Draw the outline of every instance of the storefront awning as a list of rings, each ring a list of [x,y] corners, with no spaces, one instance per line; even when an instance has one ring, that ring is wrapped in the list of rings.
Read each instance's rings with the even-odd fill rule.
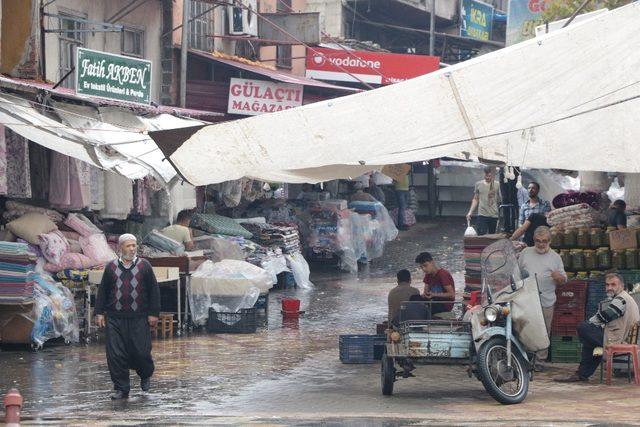
[[[250,64],[225,58],[201,51],[190,49],[189,53],[202,58],[238,69],[261,75],[270,79],[281,82],[337,91],[353,93],[361,91],[359,89],[335,85],[293,74],[275,70],[268,68]]]
[[[115,172],[132,179],[142,178],[150,174],[167,184],[176,177],[176,172],[153,140],[148,136],[148,132],[203,125],[204,121],[179,117],[166,113],[158,113],[157,107],[149,107],[144,113],[139,109],[133,111],[117,103],[93,104],[84,97],[82,105],[78,103],[76,98],[70,99],[55,91],[55,100],[51,99],[52,92],[42,87],[35,87],[41,96],[43,88],[45,96],[34,97],[28,90],[23,92],[16,91],[25,84],[0,76],[0,86],[12,91],[0,93],[0,123],[22,136],[47,148],[78,159],[97,167]],[[145,110],[146,106],[136,107]]]
[[[196,186],[247,176],[268,180],[286,174],[305,179],[310,169],[333,168],[336,177],[352,170],[354,166],[403,163],[449,156],[458,153],[524,167],[640,173],[640,157],[636,148],[640,139],[640,86],[636,72],[640,64],[640,35],[636,25],[640,18],[640,1],[541,36],[408,81],[369,91],[320,102],[276,113],[203,127],[188,138],[170,155],[170,159],[182,176]],[[207,149],[214,140],[215,150]]]

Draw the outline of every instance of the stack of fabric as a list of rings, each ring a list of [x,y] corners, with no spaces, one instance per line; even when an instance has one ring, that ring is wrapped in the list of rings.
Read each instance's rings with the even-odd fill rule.
[[[275,246],[281,248],[284,254],[288,254],[298,252],[300,251],[300,243],[299,234],[296,227],[280,226],[264,223],[242,223],[243,227],[253,234],[253,240],[263,246]]]
[[[37,259],[35,255],[28,250],[28,245],[24,243],[0,242],[0,303],[23,303],[34,299],[34,273],[35,263]]]
[[[602,218],[600,213],[596,209],[585,203],[573,205],[553,210],[548,214],[547,219],[548,223],[552,226],[560,228],[591,227],[598,226]]]
[[[339,251],[340,246],[339,237],[339,226],[340,212],[344,212],[348,215],[350,211],[338,211],[326,209],[311,209],[310,214],[311,218],[309,226],[310,230],[309,245],[311,252],[315,258],[333,258],[335,254]]]
[[[481,289],[481,252],[488,246],[504,237],[505,236],[496,234],[494,235],[488,235],[469,237],[464,238],[465,277],[465,292],[469,292]]]

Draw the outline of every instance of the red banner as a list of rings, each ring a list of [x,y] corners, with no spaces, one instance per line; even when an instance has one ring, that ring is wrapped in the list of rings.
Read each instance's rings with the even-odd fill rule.
[[[439,69],[440,58],[433,56],[372,52],[364,51],[350,51],[322,48],[308,49],[306,64],[306,77],[322,80],[355,82],[362,81],[369,83],[386,85],[399,82],[432,72]]]

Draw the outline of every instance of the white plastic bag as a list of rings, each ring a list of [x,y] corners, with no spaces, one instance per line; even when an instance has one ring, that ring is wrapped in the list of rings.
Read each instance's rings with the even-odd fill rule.
[[[465,231],[464,236],[465,237],[473,237],[477,236],[477,233],[475,229],[471,226],[469,220],[468,222],[468,226]]]

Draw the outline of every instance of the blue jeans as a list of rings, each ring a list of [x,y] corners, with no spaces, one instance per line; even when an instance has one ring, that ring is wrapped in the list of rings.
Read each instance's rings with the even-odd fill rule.
[[[405,212],[407,208],[408,204],[408,191],[400,190],[395,190],[398,208],[398,219],[397,223],[399,228],[405,227]]]

